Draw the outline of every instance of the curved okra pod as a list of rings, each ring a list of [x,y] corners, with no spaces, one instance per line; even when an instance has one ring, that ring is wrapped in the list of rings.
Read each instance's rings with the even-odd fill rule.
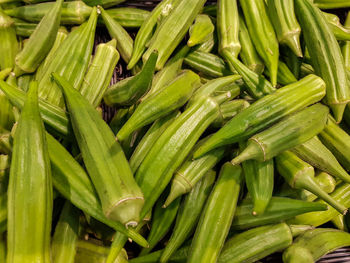
[[[54,72],[60,75],[73,85],[74,89],[79,89],[83,81],[85,73],[89,64],[93,46],[97,19],[97,9],[94,8],[88,21],[69,34],[67,38],[63,41],[54,54],[53,58],[46,67],[45,71],[40,78],[36,78],[39,82],[39,96],[55,105],[62,107],[64,104],[62,92],[56,83],[52,78],[51,74]]]
[[[328,173],[333,176],[342,180],[345,182],[350,183],[350,176],[339,163],[335,156],[332,153],[318,138],[319,137],[314,137],[306,142],[295,147],[291,150],[300,158],[306,162],[319,169]]]
[[[330,115],[324,130],[319,134],[319,138],[323,143],[334,155],[342,166],[348,171],[350,171],[350,138],[349,134],[344,131],[341,127],[336,124],[333,118]]]
[[[299,236],[289,248],[284,251],[283,256],[283,263],[306,263],[315,262],[323,256],[339,248],[344,247],[350,245],[350,234],[339,230],[323,228],[316,229],[310,230]]]
[[[190,47],[204,43],[213,33],[215,28],[209,16],[204,14],[199,14],[196,18],[193,25],[189,28],[189,39],[186,44]]]
[[[350,29],[340,23],[340,20],[338,16],[334,14],[323,12],[323,14],[326,19],[328,24],[331,28],[334,34],[334,35],[338,41],[349,41],[350,39]]]
[[[248,191],[252,199],[254,206],[252,212],[253,215],[258,215],[263,214],[272,196],[273,189],[274,183],[274,163],[272,159],[264,162],[260,162],[253,160],[249,160],[242,163],[243,171],[246,184]],[[240,148],[244,148],[245,144],[246,143],[240,142]]]
[[[218,49],[219,53],[225,57],[227,52],[231,56],[232,56],[237,58],[239,53],[241,49],[241,45],[239,39],[239,28],[240,24],[238,12],[237,0],[218,0],[217,17],[217,24],[219,45]]]
[[[325,192],[328,194],[332,193],[335,189],[337,184],[335,179],[330,175],[324,172],[319,172],[321,173],[316,174],[314,178],[315,183]],[[300,194],[301,199],[307,201],[313,201],[317,199],[317,196],[306,190],[302,190]]]
[[[216,262],[219,256],[232,222],[236,207],[237,201],[239,195],[242,179],[242,168],[238,165],[233,165],[230,163],[225,163],[222,167],[218,178],[208,199],[202,214],[192,241],[189,256],[187,262],[192,263]]]
[[[241,49],[240,54],[239,54],[242,61],[249,69],[257,73],[257,74],[261,74],[264,70],[264,65],[255,48],[250,37],[249,33],[244,20],[241,14],[239,14],[239,40],[241,44]]]
[[[61,24],[82,24],[90,15],[94,8],[88,6],[82,1],[70,1],[68,2],[64,2],[62,6],[61,15]],[[5,10],[5,13],[13,17],[19,18],[31,22],[40,22],[47,12],[52,9],[56,2],[47,2],[45,3],[34,4],[21,6],[11,9]]]
[[[300,42],[300,35],[301,29],[294,12],[294,0],[267,0],[267,8],[269,16],[276,32],[277,38],[280,43],[289,46],[292,51],[299,57],[302,57],[302,52]]]
[[[181,206],[176,219],[176,223],[171,236],[165,248],[160,257],[159,262],[163,263],[167,262],[183,243],[191,234],[193,232],[194,228],[198,221],[201,213],[203,210],[204,205],[210,193],[215,180],[216,174],[215,172],[211,170],[199,181],[185,198]]]
[[[54,78],[60,86],[65,96],[66,103],[69,110],[74,133],[76,137],[85,164],[95,186],[101,201],[104,213],[107,218],[118,221],[126,225],[137,225],[140,218],[139,215],[143,205],[144,199],[141,191],[134,179],[129,165],[119,144],[115,139],[114,134],[95,109],[88,101],[83,98],[80,93],[76,90],[62,77],[55,73],[52,74]]]
[[[61,11],[63,0],[57,0],[55,4],[45,15],[29,38],[28,42],[26,44],[20,52],[16,56],[15,61],[17,66],[22,70],[26,72],[32,73],[38,68],[40,64],[48,54],[54,44],[57,34],[59,28],[61,15]]]
[[[350,7],[350,2],[349,2],[346,0],[313,0],[314,4],[321,9],[326,9],[343,8]]]
[[[237,99],[235,100],[229,101],[224,103],[220,105],[220,114],[219,118],[215,120],[211,126],[220,128],[224,126],[227,122],[240,112],[251,105],[245,100],[241,99]]]
[[[13,70],[15,63],[15,57],[17,53],[19,50],[19,45],[17,41],[15,28],[13,19],[7,15],[6,15],[2,9],[0,9],[0,40],[1,38],[0,47],[0,54],[1,52],[0,61],[0,70],[3,70],[7,68],[12,68]]]
[[[321,104],[316,104],[289,116],[273,126],[255,135],[248,140],[247,147],[235,158],[231,162],[234,164],[238,164],[246,160],[254,159],[260,161],[264,161],[269,160],[284,151],[292,148],[307,141],[322,131],[326,124],[327,118],[329,111],[328,107]]]
[[[141,71],[134,76],[124,79],[118,82],[112,86],[105,92],[104,97],[104,102],[108,105],[117,105],[130,106],[134,104],[143,96],[147,93],[151,86],[152,80],[154,74],[156,61],[158,56],[157,52],[153,52],[148,61],[144,65]]]
[[[226,125],[217,132],[194,153],[194,158],[197,158],[214,148],[225,145],[237,142],[248,138],[252,135],[275,123],[284,117],[322,99],[325,94],[325,84],[322,79],[314,75],[310,75],[294,83],[279,89],[270,95],[267,95],[255,102],[232,118]]]
[[[248,30],[258,53],[265,63],[271,74],[271,78],[270,79],[273,86],[277,85],[278,60],[279,54],[278,46],[278,42],[274,30],[267,13],[265,1],[263,0],[246,0],[240,2],[244,15],[246,22]]]
[[[38,104],[38,89],[37,82],[32,82],[15,132],[8,190],[8,221],[7,226],[8,234],[7,247],[8,245],[7,256],[8,262],[26,262],[31,261],[50,262],[50,238],[52,210],[52,188],[50,162],[48,153],[44,127],[40,115]],[[20,196],[17,191],[21,192]],[[27,145],[31,145],[30,149]]]
[[[254,228],[238,234],[233,237],[226,242],[220,255],[217,263],[228,263],[226,262],[235,263],[243,262],[250,263],[255,262],[269,255],[284,250],[293,243],[293,236],[290,227],[284,223],[279,223],[281,224],[270,225]]]
[[[168,85],[159,91],[151,95],[139,104],[135,111],[119,131],[117,135],[118,140],[123,141],[134,131],[171,112],[184,105],[191,96],[200,83],[199,76],[191,71],[185,70]]]
[[[116,40],[114,39],[106,43],[99,44],[96,49],[94,57],[86,74],[82,85],[80,88],[80,93],[96,108],[100,103],[104,94],[108,87],[112,77],[115,67],[119,60],[119,54],[116,48]]]
[[[54,263],[73,263],[76,251],[76,243],[79,236],[79,219],[80,215],[79,210],[72,205],[69,201],[66,201],[61,213],[59,220],[56,226],[52,241],[51,247],[52,251],[52,259]]]
[[[132,52],[133,48],[133,40],[125,29],[115,20],[101,7],[97,9],[101,11],[101,16],[109,33],[109,35],[117,41],[116,47],[124,61],[128,63],[131,57]]]
[[[327,90],[326,94],[325,101],[330,107],[337,122],[341,122],[346,105],[350,100],[350,92],[348,80],[344,63],[339,45],[330,27],[329,27],[325,18],[319,9],[308,0],[296,0],[295,3],[296,13],[300,24],[302,28],[306,45],[310,54],[312,65],[315,70],[315,73],[321,77],[325,81]]]
[[[181,41],[185,35],[198,14],[204,6],[205,0],[190,0],[186,1],[182,1],[176,2],[175,6],[168,16],[162,22],[153,36],[151,40],[147,50],[143,56],[143,61],[147,61],[154,50],[158,50],[159,54],[156,66],[157,70],[162,69],[165,63],[168,59],[176,47]]]
[[[289,151],[286,151],[276,156],[277,169],[280,175],[282,175],[287,182],[292,188],[299,189],[305,189],[309,191],[325,201],[336,209],[339,213],[343,214],[347,214],[347,208],[335,200],[330,196],[315,182],[314,177],[314,168],[310,165],[303,161],[293,153]]]
[[[237,207],[234,219],[232,223],[231,229],[240,230],[270,224],[276,223],[290,219],[295,216],[314,211],[324,211],[328,208],[325,204],[317,202],[308,202],[289,198],[277,197],[272,197],[264,213],[256,216],[252,215],[253,205],[252,200],[249,199],[245,200]],[[292,223],[295,224],[305,224],[303,223]],[[333,209],[336,213],[338,212]]]
[[[288,85],[298,81],[294,75],[285,63],[281,61],[279,61],[278,67],[278,71],[277,82],[282,85]],[[268,69],[266,69],[264,73],[266,74],[264,75],[270,76]]]
[[[258,99],[265,96],[266,95],[272,93],[276,90],[271,84],[268,80],[265,79],[262,75],[258,75],[258,74],[251,70],[237,59],[237,58],[233,56],[225,50],[223,52],[225,57],[228,62],[228,64],[240,74],[245,83],[247,88],[247,92],[255,99]]]

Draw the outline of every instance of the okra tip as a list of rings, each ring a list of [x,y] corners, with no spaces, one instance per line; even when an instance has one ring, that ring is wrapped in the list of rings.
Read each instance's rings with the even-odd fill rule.
[[[174,180],[171,186],[171,189],[169,194],[163,206],[163,208],[165,208],[171,204],[174,200],[183,194],[187,192],[181,184],[177,183],[177,180]]]
[[[343,116],[347,103],[340,103],[338,104],[332,104],[329,106],[331,109],[334,117],[336,121],[336,123],[340,123],[343,117]]]
[[[293,34],[289,34],[289,35],[285,37],[285,42],[288,46],[293,52],[296,56],[301,57],[303,57],[302,49],[300,43],[299,34],[295,34],[293,31]]]
[[[255,143],[248,143],[247,147],[236,157],[232,160],[231,159],[231,163],[234,165],[237,165],[243,162],[244,161],[257,158],[261,156],[261,148]]]

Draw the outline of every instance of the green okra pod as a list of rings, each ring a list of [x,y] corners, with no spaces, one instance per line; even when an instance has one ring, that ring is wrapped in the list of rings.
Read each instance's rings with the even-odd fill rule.
[[[302,28],[305,42],[311,57],[311,62],[316,74],[320,76],[325,81],[327,90],[326,94],[325,101],[330,107],[337,122],[341,122],[346,105],[350,100],[350,93],[349,84],[344,63],[339,45],[330,27],[329,27],[325,18],[319,9],[308,0],[296,0],[295,5],[297,17]]]
[[[243,262],[250,263],[255,262],[271,254],[285,249],[293,243],[293,236],[290,227],[284,223],[279,223],[281,224],[270,225],[254,228],[238,234],[233,237],[226,242],[220,255],[218,261],[220,263],[227,263],[225,262],[236,263]]]
[[[20,19],[14,18],[14,23],[16,30],[16,34],[17,36],[28,37],[32,34],[37,26],[37,24],[35,23],[31,23]]]
[[[131,57],[132,52],[133,48],[133,40],[125,29],[115,20],[101,7],[99,7],[100,13],[101,11],[101,16],[109,33],[112,38],[116,39],[117,43],[116,45],[119,52],[121,56],[126,63],[128,63]]]
[[[0,80],[3,80],[7,78],[10,74],[12,70],[11,68],[7,68],[0,71]]]
[[[5,93],[2,91],[0,91],[0,131],[9,130],[7,131],[11,130],[12,127],[15,121],[15,115],[14,117],[13,107]],[[0,82],[5,83],[1,79]]]
[[[339,230],[323,228],[320,228],[307,231],[296,239],[290,247],[284,251],[283,256],[283,262],[288,263],[296,262],[300,263],[304,263],[315,262],[323,256],[339,248],[344,247],[350,245],[350,234]]]
[[[230,101],[224,103],[220,105],[220,114],[219,118],[214,121],[212,125],[212,127],[217,127],[221,128],[223,126],[231,119],[241,111],[250,106],[249,102],[245,100],[241,99],[238,99]]]
[[[116,40],[114,39],[106,43],[99,44],[96,49],[94,57],[92,61],[85,77],[82,85],[80,88],[80,92],[90,103],[92,106],[96,107],[100,104],[103,96],[108,87],[112,77],[115,67],[119,60],[119,54],[116,48]]]
[[[29,88],[29,85],[32,80],[34,80],[34,75],[32,74],[24,74],[26,75],[19,76],[17,79],[17,84],[20,89],[25,92],[27,92]]]
[[[302,52],[300,42],[300,35],[301,29],[294,12],[294,0],[267,0],[267,8],[269,16],[276,32],[277,38],[280,43],[289,46],[298,57],[302,57]]]
[[[219,256],[232,222],[236,207],[237,201],[239,195],[242,178],[242,168],[238,165],[233,165],[230,163],[225,163],[222,167],[218,179],[215,184],[204,209],[192,241],[189,256],[187,262],[194,262],[198,263],[205,262],[216,262]]]
[[[12,151],[12,147],[11,136],[10,132],[5,132],[1,134],[0,135],[0,153],[3,154],[10,155]]]
[[[325,96],[325,84],[322,79],[314,75],[310,75],[294,83],[279,89],[272,94],[264,97],[255,102],[232,118],[226,125],[217,132],[194,153],[194,158],[197,158],[214,148],[243,140],[274,123],[286,116],[320,100]]]
[[[204,6],[205,0],[189,0],[185,2],[183,1],[176,2],[175,6],[168,16],[165,18],[157,29],[157,32],[153,36],[151,40],[147,50],[143,55],[143,61],[147,61],[154,50],[157,50],[159,54],[156,66],[157,70],[162,69],[165,63],[171,55],[175,48],[181,41],[198,14]]]
[[[350,176],[339,163],[335,156],[332,153],[318,138],[319,137],[314,137],[306,142],[295,147],[290,151],[292,151],[303,160],[308,163],[317,168],[328,173],[333,176],[342,180],[345,182],[350,183]]]
[[[104,94],[104,102],[108,105],[115,105],[130,106],[136,103],[140,98],[146,94],[151,87],[152,80],[155,70],[155,66],[158,56],[157,52],[153,52],[148,61],[144,65],[141,71],[134,76],[124,79],[111,86]]]
[[[26,72],[31,73],[35,71],[39,67],[40,63],[44,60],[53,46],[56,38],[60,23],[61,11],[63,0],[57,0],[50,10],[47,12],[31,35],[28,41],[21,51],[16,55],[15,61],[17,66],[22,70]]]
[[[75,89],[79,89],[83,81],[86,70],[87,70],[91,55],[93,46],[98,13],[96,8],[94,8],[88,21],[72,32],[68,36],[57,49],[52,60],[47,64],[45,71],[40,78],[36,77],[39,82],[39,96],[55,105],[62,107],[64,104],[62,92],[56,83],[52,78],[51,74],[54,72],[65,78],[68,82],[72,84]]]
[[[339,216],[334,217],[331,221],[332,223],[337,229],[348,232],[347,225],[346,226],[345,216],[341,214],[337,215]]]
[[[15,28],[13,19],[7,15],[6,15],[2,9],[0,9],[0,40],[1,38],[0,47],[0,54],[1,52],[0,61],[0,70],[3,70],[7,68],[12,68],[13,70],[15,63],[15,57],[17,53],[19,50],[19,45],[17,41]]]
[[[350,69],[350,41],[346,41],[341,48],[342,48],[342,54],[344,59],[344,63],[347,70],[349,71]],[[350,13],[348,13],[346,20],[344,24],[344,25],[348,30],[350,27]]]
[[[338,16],[334,14],[323,12],[323,14],[326,19],[328,24],[331,28],[335,36],[338,41],[349,41],[350,39],[350,29],[340,23],[340,20]]]
[[[286,151],[276,156],[277,169],[280,175],[282,175],[287,182],[292,188],[299,189],[305,189],[309,191],[325,201],[336,209],[339,213],[343,214],[347,214],[347,208],[335,200],[330,196],[315,182],[314,177],[314,168],[310,165],[302,160],[293,153],[289,151]]]
[[[237,57],[241,49],[241,45],[239,39],[239,28],[240,24],[238,12],[237,0],[220,0],[218,1],[217,16],[217,24],[219,45],[218,49],[219,53],[225,57],[227,52],[230,56]]]
[[[149,11],[142,9],[130,7],[117,7],[119,8],[114,8],[106,10],[107,13],[123,27],[128,28],[140,28],[144,21],[146,20],[150,13]]]
[[[288,67],[284,62],[280,61],[279,62],[278,67],[278,71],[277,82],[283,86],[291,84],[295,82],[297,82],[297,80],[293,73],[292,73]],[[265,75],[269,76],[270,74],[267,68],[265,71]]]
[[[321,104],[316,104],[289,116],[273,126],[255,135],[248,140],[246,148],[235,158],[231,162],[234,164],[238,164],[246,160],[254,159],[260,161],[264,161],[269,160],[284,151],[292,148],[307,141],[322,131],[325,126],[329,109],[325,106]]]
[[[204,14],[199,14],[196,18],[194,23],[189,29],[189,34],[190,36],[187,42],[188,47],[192,47],[196,45],[202,44],[209,39],[212,35],[214,31],[215,27],[212,22],[209,16],[208,16]]]
[[[61,24],[82,24],[90,15],[94,8],[88,6],[82,1],[70,1],[68,2],[64,2],[62,6],[61,15]],[[5,10],[6,14],[7,14],[13,17],[19,18],[25,20],[29,22],[40,22],[47,12],[52,9],[52,6],[55,5],[55,2],[47,2],[45,3],[41,3],[21,6],[11,9]]]
[[[99,5],[104,7],[105,8],[106,8],[117,5],[126,1],[127,0],[84,0],[85,3],[90,6],[95,6]]]
[[[58,222],[56,226],[51,245],[52,251],[52,262],[57,263],[74,263],[74,260],[76,251],[76,243],[79,236],[79,219],[80,215],[79,210],[67,201],[66,201],[63,208]]]
[[[343,8],[350,7],[350,3],[346,0],[315,0],[313,1],[316,6],[322,9],[326,9]]]
[[[119,131],[117,135],[118,140],[123,141],[134,131],[142,127],[163,116],[165,116],[174,110],[184,105],[191,96],[196,88],[199,86],[200,82],[199,76],[191,71],[185,70],[168,85],[159,91],[151,95],[139,104],[135,111]]]
[[[316,174],[314,178],[315,183],[324,191],[329,194],[333,192],[335,189],[337,184],[335,179],[330,175],[324,172],[319,172],[321,173]],[[310,192],[311,191],[303,190],[302,190],[300,194],[301,199],[304,200],[309,201],[313,201],[317,199],[318,197]]]
[[[164,250],[159,250],[142,257],[140,257],[134,258],[129,260],[130,263],[158,263]],[[173,254],[169,260],[166,262],[173,263],[181,263],[185,262],[188,258],[190,247],[188,245],[181,248]]]
[[[302,61],[302,59],[296,56],[290,48],[286,47],[281,47],[281,58],[286,65],[293,74],[296,79],[299,79]]]
[[[43,123],[41,119],[38,104],[38,86],[37,82],[32,82],[15,132],[8,190],[8,219],[7,228],[8,232],[7,241],[7,262],[50,262],[50,238],[52,210],[53,203],[52,194],[51,169]],[[17,191],[21,192],[20,196]]]
[[[185,198],[181,206],[176,219],[176,223],[171,236],[159,260],[162,263],[167,262],[183,243],[192,233],[198,221],[206,201],[210,193],[215,180],[216,174],[214,171],[210,170],[193,188],[190,192]]]
[[[126,225],[137,225],[139,218],[139,214],[144,203],[144,199],[141,191],[134,179],[129,165],[123,152],[119,144],[115,139],[114,134],[95,109],[87,100],[83,98],[79,92],[73,88],[71,84],[62,77],[53,72],[53,77],[58,83],[64,93],[67,106],[69,110],[74,133],[76,137],[85,164],[95,186],[101,201],[104,213],[107,218],[118,221]]]
[[[265,63],[266,66],[271,74],[271,78],[270,79],[273,86],[277,85],[278,60],[279,54],[278,43],[275,32],[267,13],[265,1],[263,0],[247,0],[245,1],[240,1],[241,6],[243,11],[247,26],[248,30],[258,53]]]
[[[272,197],[270,201],[263,214],[255,216],[253,214],[252,216],[253,204],[252,200],[248,199],[244,200],[237,208],[233,222],[231,228],[232,229],[240,230],[269,224],[278,223],[285,220],[293,218],[295,216],[314,211],[324,211],[328,208],[324,203],[320,203],[308,202],[289,198],[277,197]],[[292,223],[295,224],[305,224],[303,223]],[[338,212],[334,210],[336,213]]]
[[[324,144],[334,155],[342,166],[348,171],[350,171],[350,140],[349,142],[350,137],[348,133],[344,131],[341,127],[336,124],[334,119],[329,116],[327,123],[324,130],[319,134],[319,138]]]

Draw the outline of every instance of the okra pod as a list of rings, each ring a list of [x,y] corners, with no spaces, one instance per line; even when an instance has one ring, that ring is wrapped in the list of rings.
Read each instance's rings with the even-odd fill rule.
[[[347,225],[346,226],[345,216],[341,214],[337,215],[339,216],[334,217],[331,221],[332,223],[337,229],[348,232]]]
[[[223,126],[231,119],[241,111],[246,108],[251,104],[245,100],[241,99],[238,99],[230,101],[224,103],[220,105],[220,114],[219,118],[214,121],[212,125],[212,127],[217,127],[221,128]]]
[[[189,0],[185,2],[181,1],[178,1],[174,8],[166,18],[160,25],[150,41],[147,51],[143,55],[143,61],[147,61],[154,50],[158,50],[159,54],[156,66],[157,70],[162,69],[165,63],[171,55],[172,53],[183,38],[191,25],[202,8],[204,6],[205,0]]]
[[[237,0],[218,0],[217,17],[217,24],[219,45],[218,50],[220,54],[226,58],[226,53],[236,58],[240,52],[241,46],[239,39],[239,30],[240,24],[238,12]]]
[[[215,184],[204,209],[192,241],[188,261],[189,263],[193,262],[197,263],[206,262],[216,262],[219,256],[232,222],[236,207],[237,201],[239,195],[242,178],[242,168],[238,165],[233,165],[230,163],[225,163],[222,167],[218,179]]]
[[[279,54],[278,43],[274,29],[272,25],[268,16],[264,0],[248,0],[240,2],[243,11],[247,26],[249,32],[258,53],[265,63],[271,74],[271,78],[270,79],[273,86],[277,85],[278,60]]]
[[[22,70],[29,73],[33,72],[38,68],[40,64],[48,54],[54,44],[57,34],[59,28],[61,15],[61,11],[63,0],[57,0],[50,10],[47,12],[31,35],[28,41],[21,51],[17,54],[15,59],[16,65]]]
[[[1,134],[0,135],[0,152],[1,154],[5,154],[7,155],[11,154],[12,150],[11,136],[10,132],[5,132]]]
[[[280,61],[279,62],[278,67],[278,71],[277,82],[283,86],[291,84],[295,82],[297,82],[297,80],[293,73],[292,73],[288,67],[284,62]],[[265,75],[270,76],[268,69],[265,70]]]
[[[350,90],[345,67],[340,48],[333,33],[326,20],[319,9],[308,0],[296,0],[295,5],[297,17],[304,33],[303,33],[306,45],[310,54],[312,65],[315,70],[315,73],[321,77],[325,81],[327,90],[326,94],[325,101],[330,107],[337,122],[341,122],[346,105],[350,100]]]
[[[34,80],[34,75],[32,74],[24,74],[26,75],[19,76],[17,79],[17,84],[18,86],[22,91],[26,92],[28,91],[30,82]]]
[[[344,63],[347,70],[349,71],[350,69],[350,41],[347,41],[343,44],[342,49],[342,54],[344,59]],[[350,27],[350,13],[348,13],[346,20],[344,24],[344,25],[348,30]]]
[[[117,7],[119,8],[114,8],[106,10],[107,13],[123,27],[126,28],[140,28],[144,21],[146,20],[150,13],[149,11],[137,8],[125,7]]]
[[[3,80],[7,78],[10,74],[12,70],[11,68],[7,68],[0,71],[0,80]]]
[[[334,35],[338,41],[349,41],[350,39],[350,29],[349,29],[341,24],[338,16],[330,13],[323,12],[324,17],[325,17],[328,24],[331,28],[334,34]]]
[[[310,75],[294,83],[279,89],[272,94],[264,97],[255,102],[232,118],[226,125],[217,132],[194,153],[194,158],[197,158],[214,148],[243,140],[280,120],[284,117],[322,99],[325,94],[325,84],[322,79],[314,75]]]
[[[111,86],[104,94],[104,102],[108,105],[115,105],[130,106],[134,104],[143,96],[147,93],[151,86],[156,64],[157,59],[158,55],[157,52],[153,52],[148,61],[144,65],[141,71],[134,76],[124,79]]]
[[[96,49],[94,57],[86,74],[82,85],[80,88],[80,93],[96,108],[100,103],[104,94],[108,87],[112,77],[115,67],[119,60],[119,54],[116,48],[116,40],[114,39],[106,43],[99,44]]]
[[[139,214],[144,202],[143,195],[133,177],[130,167],[118,142],[115,141],[114,134],[92,105],[90,105],[73,86],[62,77],[53,72],[53,77],[58,83],[65,95],[66,103],[69,110],[73,126],[73,130],[83,157],[84,162],[95,186],[102,203],[103,210],[107,218],[116,220],[126,225],[137,225],[139,218]]]
[[[119,131],[117,135],[118,140],[123,141],[134,131],[171,112],[184,105],[191,96],[196,88],[199,86],[200,82],[199,76],[191,71],[186,70],[165,87],[161,90],[151,95],[139,104],[135,111]]]
[[[298,262],[298,263],[315,262],[323,256],[339,248],[344,247],[350,245],[350,234],[339,230],[323,228],[320,228],[307,231],[296,239],[290,247],[284,251],[283,256],[283,262],[287,263]]]
[[[316,6],[322,9],[326,9],[343,8],[350,7],[350,3],[346,0],[315,0],[313,1]]]
[[[241,230],[264,225],[276,223],[290,219],[295,216],[314,211],[324,211],[328,208],[324,203],[316,202],[308,202],[289,198],[277,197],[272,197],[270,201],[263,214],[255,216],[253,214],[252,216],[253,204],[252,200],[248,199],[245,200],[237,207],[234,219],[232,223],[231,229]],[[306,223],[299,223],[293,222],[293,224],[308,224]],[[338,212],[333,209],[336,213]]]
[[[68,36],[57,49],[52,60],[47,64],[45,71],[40,78],[36,78],[39,82],[39,96],[44,99],[53,104],[62,107],[64,104],[62,92],[56,83],[52,78],[51,74],[54,72],[60,75],[73,85],[74,89],[79,89],[83,81],[85,73],[88,67],[92,51],[98,14],[96,8],[94,8],[88,21],[72,32]]]
[[[280,43],[289,46],[292,51],[299,57],[302,57],[302,52],[300,42],[300,35],[301,29],[294,12],[294,0],[267,0],[267,8],[269,16],[276,32],[277,38]]]
[[[192,47],[196,45],[202,44],[207,40],[208,40],[213,33],[215,28],[209,16],[208,16],[204,14],[199,14],[196,18],[194,23],[189,29],[189,38],[187,42],[188,47]]]
[[[321,173],[316,174],[314,178],[315,183],[324,191],[329,194],[333,192],[335,190],[336,184],[337,184],[335,179],[330,175],[324,172],[319,172]],[[300,196],[302,200],[311,201],[313,201],[317,199],[317,196],[306,190],[302,190],[304,191],[301,191]]]
[[[347,214],[347,208],[335,200],[330,196],[315,182],[314,177],[314,168],[302,160],[293,153],[289,151],[285,151],[277,156],[276,159],[277,169],[280,175],[282,175],[286,181],[292,188],[299,189],[306,189],[320,198],[335,208],[339,213],[343,214]]]
[[[105,8],[106,8],[117,5],[126,1],[127,0],[84,0],[84,4],[85,3],[90,6],[95,6],[99,5],[104,7]]]
[[[336,124],[333,118],[329,116],[327,123],[324,130],[319,134],[319,138],[323,143],[334,155],[342,166],[348,171],[350,171],[350,140],[349,142],[350,137],[349,134]]]
[[[0,131],[8,130],[12,130],[11,129],[15,121],[15,115],[14,117],[13,107],[8,98],[4,92],[0,91]],[[1,80],[0,81],[1,82],[6,83]]]
[[[1,38],[0,47],[0,54],[1,52],[0,61],[0,70],[3,70],[7,68],[12,68],[13,70],[15,63],[15,57],[17,53],[19,50],[19,45],[17,41],[15,28],[13,19],[4,13],[5,11],[1,9],[0,10],[0,40]]]
[[[191,234],[193,232],[194,228],[198,221],[206,201],[211,191],[212,186],[215,180],[216,174],[215,172],[211,170],[199,181],[185,198],[181,206],[176,219],[176,223],[171,236],[159,260],[162,263],[167,262],[183,243]]]
[[[8,217],[7,262],[50,262],[50,240],[52,205],[52,188],[50,162],[48,153],[44,127],[40,115],[38,104],[38,86],[37,82],[32,82],[15,132],[9,182],[8,191]],[[17,195],[19,190],[22,195]]]
[[[299,79],[302,61],[302,59],[296,56],[293,52],[289,47],[283,47],[282,45],[281,50],[281,57],[289,69],[293,74],[296,79]]]

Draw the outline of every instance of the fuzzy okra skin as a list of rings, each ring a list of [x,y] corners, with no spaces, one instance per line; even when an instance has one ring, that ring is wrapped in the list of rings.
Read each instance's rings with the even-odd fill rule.
[[[38,25],[35,30],[31,35],[28,41],[21,51],[17,54],[15,60],[18,67],[22,70],[26,72],[31,73],[36,70],[47,55],[52,47],[55,41],[57,34],[59,28],[61,15],[61,11],[63,0],[57,0],[55,4],[45,15]]]
[[[292,244],[293,240],[293,236],[290,227],[284,223],[279,224],[263,226],[251,229],[236,235],[226,242],[220,255],[217,263],[228,263],[226,262],[235,263],[243,262],[250,263],[255,262],[273,253],[283,250]]]
[[[296,14],[302,29],[306,45],[310,54],[311,62],[316,74],[320,76],[325,81],[327,90],[326,92],[325,103],[330,107],[337,122],[341,122],[346,105],[350,100],[350,93],[349,84],[343,59],[339,45],[335,37],[324,16],[318,8],[308,0],[296,0],[295,3]]]
[[[221,250],[223,246],[231,224],[234,215],[242,181],[242,168],[238,165],[233,165],[230,163],[225,163],[222,167],[218,178],[209,197],[198,225],[192,241],[188,261],[190,263],[204,263],[217,262]]]
[[[74,133],[83,157],[84,162],[95,186],[100,198],[104,212],[107,218],[116,220],[126,225],[137,225],[140,218],[139,215],[143,205],[144,199],[141,191],[134,179],[129,165],[123,152],[119,144],[115,139],[114,134],[95,109],[87,100],[83,98],[79,92],[72,87],[70,83],[56,73],[52,73],[54,78],[62,89],[70,115]]]
[[[117,134],[118,140],[123,141],[134,131],[144,126],[161,117],[165,116],[174,110],[184,105],[198,87],[200,84],[200,79],[198,75],[191,71],[185,70],[168,85],[159,91],[149,96],[139,104],[135,111],[123,126]]]
[[[159,262],[163,263],[168,261],[171,257],[179,248],[183,243],[191,234],[194,228],[198,221],[206,201],[210,193],[215,180],[216,174],[214,170],[210,170],[193,188],[190,192],[185,198],[181,206],[177,216],[175,226],[173,230],[172,234],[159,260]]]
[[[323,80],[315,75],[310,75],[294,83],[279,89],[270,95],[267,95],[255,102],[232,118],[229,122],[202,145],[194,154],[194,158],[198,158],[207,152],[215,148],[225,145],[234,143],[248,138],[252,135],[275,123],[284,117],[309,105],[319,101],[324,97],[326,88]]]
[[[209,16],[208,16],[204,14],[199,14],[196,18],[194,23],[189,29],[189,34],[190,36],[188,41],[187,42],[188,47],[192,47],[196,45],[202,44],[210,38],[214,31],[215,27],[212,22]]]
[[[154,50],[158,50],[159,54],[156,66],[157,70],[162,69],[165,63],[171,55],[177,46],[181,41],[187,32],[189,28],[204,5],[205,0],[188,0],[186,1],[181,1],[177,2],[174,8],[167,17],[163,20],[153,36],[150,41],[147,51],[143,55],[143,61],[147,61],[149,57]]]
[[[107,89],[113,74],[115,67],[119,60],[119,54],[116,48],[116,40],[114,39],[106,43],[99,44],[96,49],[94,57],[86,74],[82,85],[80,88],[80,93],[96,108],[100,103],[104,94]]]
[[[134,76],[124,79],[111,86],[104,94],[104,102],[108,105],[113,105],[130,106],[134,104],[143,96],[147,93],[151,86],[153,76],[155,71],[155,67],[158,55],[157,52],[153,52],[148,61],[144,65],[141,71]]]
[[[7,262],[50,262],[50,238],[52,210],[52,192],[51,169],[44,128],[40,115],[38,104],[38,89],[37,82],[32,82],[16,129],[13,146],[12,160],[8,190],[8,217]],[[21,192],[20,196],[17,192]]]
[[[13,19],[7,15],[6,15],[2,9],[0,9],[0,50],[1,55],[0,58],[0,70],[3,70],[7,68],[13,68],[15,64],[15,57],[17,53],[19,50],[19,45],[17,41],[15,28]]]
[[[290,247],[284,251],[283,256],[283,263],[304,263],[315,262],[323,256],[339,248],[344,247],[350,245],[350,234],[339,230],[323,228],[320,228],[307,231],[296,239]]]
[[[278,43],[275,32],[267,13],[265,1],[263,0],[245,0],[240,2],[244,15],[248,30],[255,46],[257,51],[265,63],[271,74],[271,78],[270,79],[273,86],[277,85],[278,60],[279,54],[279,50]]]
[[[55,105],[62,107],[64,104],[62,92],[56,83],[52,78],[51,74],[54,72],[64,77],[68,82],[72,84],[75,89],[79,89],[82,83],[89,64],[93,46],[98,13],[96,8],[93,8],[91,15],[88,21],[69,34],[67,38],[63,42],[56,51],[53,59],[48,64],[45,71],[40,78],[36,78],[39,82],[39,96]]]

